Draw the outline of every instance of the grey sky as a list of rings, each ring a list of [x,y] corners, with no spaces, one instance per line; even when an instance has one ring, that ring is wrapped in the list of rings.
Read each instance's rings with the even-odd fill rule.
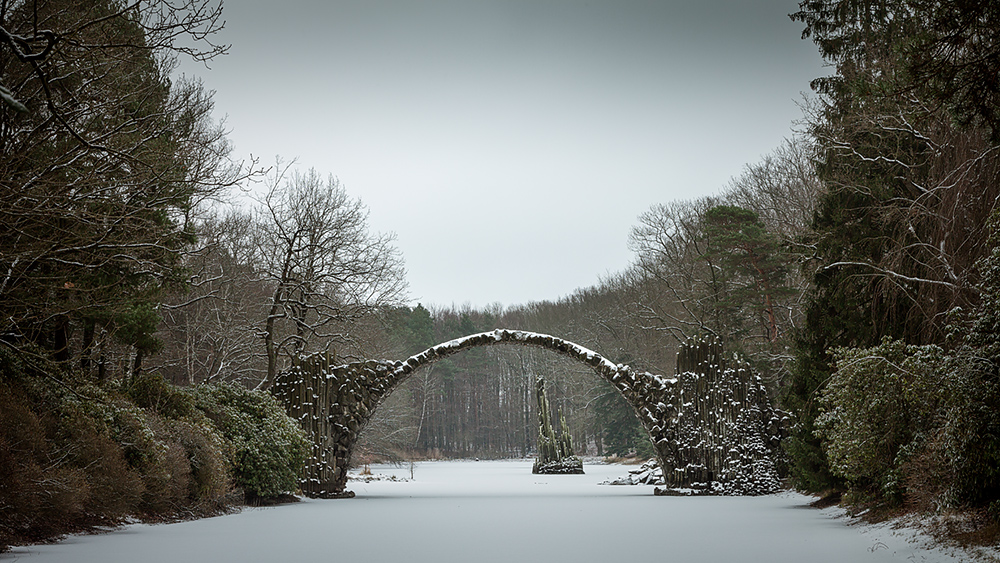
[[[225,4],[226,27],[220,39],[233,45],[230,54],[213,62],[210,70],[187,63],[182,68],[216,91],[216,116],[226,115],[237,155],[255,154],[268,163],[277,155],[337,176],[350,194],[366,202],[374,230],[394,232],[406,261],[413,302],[483,306],[497,301],[505,305],[557,298],[598,282],[601,275],[624,269],[631,259],[626,240],[637,216],[652,204],[716,193],[747,164],[755,162],[778,145],[801,115],[797,105],[810,80],[826,72],[812,43],[798,39],[801,28],[786,16],[797,8],[795,0],[585,1],[506,0],[286,1],[231,0]]]

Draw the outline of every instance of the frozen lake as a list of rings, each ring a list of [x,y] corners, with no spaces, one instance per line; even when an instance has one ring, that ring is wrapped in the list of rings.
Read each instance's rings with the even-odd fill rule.
[[[922,550],[908,536],[885,528],[847,525],[844,519],[806,506],[813,499],[790,492],[764,497],[654,497],[650,486],[601,486],[596,483],[627,474],[628,465],[585,465],[586,475],[549,476],[531,475],[531,461],[447,461],[416,463],[411,482],[350,482],[358,497],[347,500],[310,500],[282,506],[245,510],[239,514],[167,525],[133,525],[107,534],[71,537],[57,544],[19,548],[0,556],[0,562],[151,563],[356,561],[389,562],[497,562],[608,563],[622,561],[817,563],[825,562],[960,561],[943,552]],[[410,479],[410,465],[372,467],[373,473]]]

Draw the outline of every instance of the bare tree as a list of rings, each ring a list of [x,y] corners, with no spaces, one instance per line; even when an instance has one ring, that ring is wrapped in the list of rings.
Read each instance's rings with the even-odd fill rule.
[[[261,340],[258,336],[260,319],[266,315],[269,289],[254,267],[256,253],[253,243],[253,222],[250,214],[238,208],[231,208],[218,216],[208,218],[199,225],[200,250],[188,254],[184,263],[190,272],[189,291],[171,296],[162,306],[163,322],[159,335],[165,346],[156,357],[157,363],[153,366],[176,383],[192,384],[220,379],[241,381],[254,386],[265,378],[266,368]]]
[[[760,162],[748,166],[718,197],[656,205],[642,215],[629,240],[636,255],[635,265],[618,280],[621,295],[630,295],[632,316],[647,333],[662,335],[661,345],[672,345],[698,333],[712,333],[753,358],[777,380],[787,373],[789,336],[802,321],[808,277],[795,267],[782,272],[780,287],[773,287],[769,276],[761,277],[758,263],[746,264],[751,269],[734,269],[733,253],[719,250],[749,236],[745,229],[729,232],[708,220],[722,209],[743,210],[759,219],[759,242],[776,236],[779,246],[772,245],[768,256],[780,256],[783,263],[803,262],[816,252],[803,241],[809,231],[817,204],[824,190],[814,170],[816,148],[800,137],[790,139]],[[752,306],[749,291],[763,294],[764,317]]]
[[[747,165],[742,173],[731,181],[721,197],[726,203],[752,210],[757,213],[770,232],[781,237],[784,243],[791,245],[797,244],[800,237],[809,230],[820,197],[825,190],[817,175],[815,165],[818,150],[809,139],[799,136],[788,139],[759,162]]]
[[[651,284],[651,291],[646,293],[648,298],[636,304],[638,313],[646,328],[667,333],[679,341],[698,333],[710,333],[730,341],[737,329],[721,305],[728,290],[725,278],[709,256],[707,242],[702,223],[702,215],[718,203],[714,198],[705,198],[694,201],[681,201],[655,205],[639,217],[639,225],[633,228],[630,238],[630,247],[636,254],[633,283],[640,285]]]
[[[367,224],[367,211],[360,200],[351,199],[337,180],[331,176],[324,179],[313,169],[305,173],[293,172],[287,179],[276,176],[256,213],[256,265],[271,291],[269,307],[262,329],[268,363],[266,386],[277,372],[279,355],[301,353],[313,348],[326,349],[351,342],[350,323],[371,314],[381,307],[400,302],[406,289],[402,259],[393,245],[394,236],[370,233]]]

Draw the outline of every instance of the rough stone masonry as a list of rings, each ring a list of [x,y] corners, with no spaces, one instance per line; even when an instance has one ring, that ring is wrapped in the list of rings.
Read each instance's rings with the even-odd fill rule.
[[[782,426],[780,416],[771,406],[762,382],[744,363],[726,360],[718,342],[693,340],[680,347],[676,376],[668,378],[611,362],[599,354],[577,344],[549,335],[523,331],[499,329],[442,343],[403,361],[372,360],[332,366],[330,357],[318,354],[298,358],[290,369],[279,374],[271,390],[302,425],[314,444],[301,484],[303,493],[314,498],[349,498],[355,494],[346,490],[348,465],[357,439],[379,405],[397,386],[416,371],[446,357],[474,347],[500,345],[516,345],[543,348],[587,364],[622,394],[648,433],[664,471],[666,490],[710,494],[767,494],[779,486],[774,462]]]

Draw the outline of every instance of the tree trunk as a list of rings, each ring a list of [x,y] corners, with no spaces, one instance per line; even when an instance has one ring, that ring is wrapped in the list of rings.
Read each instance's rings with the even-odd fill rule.
[[[85,321],[83,332],[83,338],[80,362],[81,369],[85,377],[90,375],[89,373],[93,351],[95,327],[93,321]]]
[[[132,371],[132,377],[133,381],[138,379],[141,372],[142,362],[144,354],[142,349],[136,348],[133,366]]]
[[[264,334],[266,351],[268,364],[265,380],[261,382],[260,387],[266,389],[274,379],[277,372],[277,352],[274,341],[275,323],[281,302],[282,289],[280,286],[276,290],[272,300],[272,305],[266,320]]]

